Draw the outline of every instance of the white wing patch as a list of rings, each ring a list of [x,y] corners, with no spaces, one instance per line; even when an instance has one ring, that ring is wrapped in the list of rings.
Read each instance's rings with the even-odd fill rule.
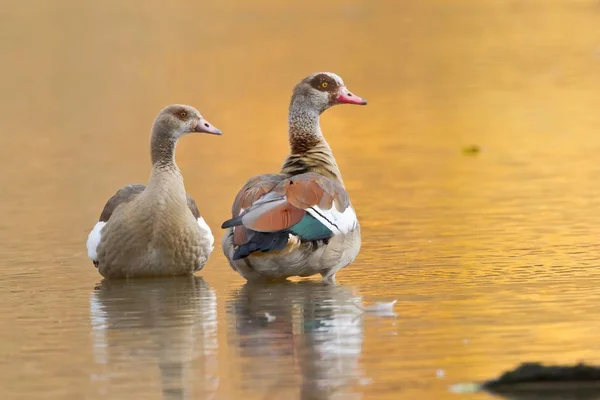
[[[206,236],[209,240],[211,248],[211,251],[214,247],[214,236],[213,236],[210,228],[203,218],[201,217],[197,219],[198,224],[201,230]]]
[[[91,232],[88,237],[86,245],[88,252],[88,257],[93,261],[97,261],[97,248],[101,240],[101,232],[102,228],[107,224],[101,221],[96,224]]]
[[[340,212],[334,207],[328,210],[324,210],[316,206],[306,209],[307,212],[332,231],[334,235],[339,234],[346,234],[354,230],[357,225],[357,218],[352,206],[348,206],[344,212]]]

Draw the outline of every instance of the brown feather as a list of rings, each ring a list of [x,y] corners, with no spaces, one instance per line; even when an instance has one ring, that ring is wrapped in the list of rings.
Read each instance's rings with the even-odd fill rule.
[[[100,216],[99,221],[104,222],[108,221],[117,207],[123,204],[125,204],[133,200],[145,190],[146,186],[141,184],[130,184],[118,190],[107,202]],[[186,198],[188,207],[193,216],[197,219],[200,218],[200,213],[194,200],[190,195],[186,193]]]
[[[317,176],[313,177],[323,189],[327,193],[333,197],[333,200],[338,211],[342,212],[350,205],[349,199],[347,193],[341,184],[333,180],[321,175],[315,174]]]
[[[272,190],[282,181],[287,177],[281,174],[265,174],[263,175],[255,176],[248,181],[240,191],[236,197],[232,209],[232,215],[234,218],[240,215],[240,211],[243,209],[248,209],[253,203],[264,195]]]
[[[314,173],[307,173],[295,176],[288,181],[286,188],[286,194],[290,203],[299,208],[307,208],[316,205],[323,209],[330,209],[334,203],[338,211],[342,212],[349,206],[349,200],[347,194],[343,187],[337,182],[320,174]]]
[[[326,210],[331,209],[331,208],[333,204],[333,196],[326,192],[324,192],[324,193],[318,204],[318,207],[324,210]]]
[[[289,179],[286,186],[286,195],[289,202],[296,207],[304,209],[317,205],[325,194],[324,190],[315,180],[303,179],[301,177],[294,177]]]
[[[234,229],[234,244],[239,246],[244,244],[248,242],[248,233],[245,227],[243,226],[236,226]]]
[[[264,213],[260,214],[248,220],[248,222],[244,221],[244,226],[250,229],[261,232],[275,232],[287,229],[299,222],[304,217],[305,213],[304,209],[297,208],[288,202],[284,202],[284,203],[275,207]]]
[[[316,142],[307,141],[300,135],[293,135],[290,141],[292,151],[285,161],[282,167],[282,173],[291,176],[295,176],[307,173],[316,173],[323,175],[336,181],[343,185],[342,177],[337,164],[330,148],[327,143],[321,140]]]
[[[282,181],[287,177],[281,174],[265,174],[251,178],[244,186],[237,195],[233,204],[232,211],[232,215],[234,218],[240,215],[242,209],[246,210],[257,200],[272,190]],[[234,230],[234,244],[238,246],[247,243],[249,239],[247,229],[243,226],[237,226]]]

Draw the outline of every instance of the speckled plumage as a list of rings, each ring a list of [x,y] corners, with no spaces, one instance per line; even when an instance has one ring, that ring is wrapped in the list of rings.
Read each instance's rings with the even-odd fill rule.
[[[252,218],[249,225],[234,219],[246,212],[250,205],[269,194],[276,201],[285,202],[287,194],[277,197],[272,191],[280,190],[278,185],[287,178],[322,179],[331,180],[329,187],[339,187],[346,196],[341,173],[329,146],[322,134],[319,122],[321,112],[338,103],[336,96],[343,90],[349,94],[342,81],[337,75],[329,73],[318,73],[305,78],[294,88],[289,111],[289,131],[290,153],[283,164],[281,174],[257,176],[249,180],[237,197],[232,212],[233,219],[223,224],[238,224],[226,230],[222,242],[222,248],[232,268],[249,281],[270,280],[281,280],[293,276],[308,276],[321,273],[325,282],[335,283],[335,274],[354,260],[360,249],[361,243],[360,226],[349,201],[345,202],[353,219],[351,231],[333,233],[329,238],[317,240],[304,240],[301,236],[291,233],[293,226],[274,231],[263,230],[258,240],[264,241],[252,247],[269,250],[255,251],[239,259],[239,248],[246,243],[252,243],[253,231],[248,227],[255,221],[263,221]],[[286,202],[281,207],[270,210],[267,206],[263,219],[268,223],[283,220],[294,224],[299,216],[292,208],[289,216],[269,213],[288,213]],[[287,244],[281,249],[278,239],[287,234]],[[336,196],[331,190],[325,190],[323,195]],[[317,212],[309,207],[305,211]],[[367,104],[361,98],[362,103],[353,104]],[[238,200],[244,197],[244,203]]]

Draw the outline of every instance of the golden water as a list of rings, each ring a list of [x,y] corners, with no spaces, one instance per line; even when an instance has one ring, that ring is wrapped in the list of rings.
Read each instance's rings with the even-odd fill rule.
[[[0,13],[0,169],[0,392],[2,399],[205,399],[456,399],[447,389],[454,383],[486,379],[525,360],[553,363],[600,362],[600,268],[600,3],[591,0],[387,1],[349,0],[286,2],[272,0],[200,2],[32,0],[4,4]],[[332,70],[344,78],[350,90],[370,100],[367,107],[339,106],[323,115],[322,127],[335,153],[363,228],[363,250],[354,264],[338,274],[339,286],[323,288],[315,279],[299,284],[249,288],[228,266],[218,248],[196,279],[118,282],[104,282],[86,257],[85,241],[106,200],[123,184],[146,181],[149,171],[148,134],[154,116],[166,103],[191,103],[224,132],[223,137],[194,136],[182,139],[176,155],[188,188],[217,237],[238,188],[253,174],[277,171],[286,153],[286,110],[292,86],[309,72]],[[366,302],[397,300],[394,318],[362,314],[351,302],[361,299]],[[461,149],[474,144],[482,148],[480,155],[468,156]],[[463,395],[465,399],[489,399],[488,394]]]

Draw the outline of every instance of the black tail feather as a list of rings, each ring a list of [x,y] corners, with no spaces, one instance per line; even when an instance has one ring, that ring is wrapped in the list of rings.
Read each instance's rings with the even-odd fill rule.
[[[251,253],[259,251],[265,252],[278,250],[282,250],[287,245],[288,239],[288,232],[286,231],[281,232],[265,233],[253,231],[250,231],[250,238],[248,242],[240,246],[234,251],[233,258],[235,260],[242,259],[250,255]]]
[[[223,229],[224,229],[236,226],[242,225],[242,218],[243,217],[239,216],[235,218],[233,218],[224,222],[223,223],[221,227]]]

